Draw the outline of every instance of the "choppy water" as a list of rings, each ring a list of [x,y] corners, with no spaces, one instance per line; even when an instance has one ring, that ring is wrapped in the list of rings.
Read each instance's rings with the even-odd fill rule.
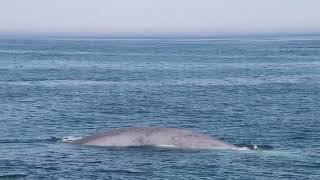
[[[320,179],[320,36],[306,36],[231,37],[227,38],[195,39],[92,39],[33,38],[0,39],[0,178],[45,179],[196,179]],[[150,125],[185,128],[213,135],[233,144],[246,145],[256,144],[261,147],[260,151],[195,151],[143,148],[101,148],[74,146],[58,142],[65,136],[79,137],[114,128],[133,126],[148,126]]]

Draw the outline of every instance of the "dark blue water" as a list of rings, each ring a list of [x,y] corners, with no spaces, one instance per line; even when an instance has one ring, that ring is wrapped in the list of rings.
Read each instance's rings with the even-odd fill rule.
[[[0,178],[45,179],[226,179],[320,179],[320,36],[303,36],[236,37],[203,39],[114,39],[4,38],[0,38]],[[212,135],[231,143],[248,146],[255,144],[262,148],[258,151],[195,151],[143,148],[101,148],[74,146],[58,142],[65,136],[81,137],[114,128],[134,126],[152,126],[185,128]]]

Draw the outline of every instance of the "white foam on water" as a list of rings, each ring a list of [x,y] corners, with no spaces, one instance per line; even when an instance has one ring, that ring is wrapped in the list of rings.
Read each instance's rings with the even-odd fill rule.
[[[83,138],[81,137],[67,136],[66,137],[62,137],[62,139],[58,141],[61,142],[66,143],[76,140]]]
[[[239,147],[237,148],[232,148],[235,150],[248,151],[250,151],[250,149],[246,147]]]

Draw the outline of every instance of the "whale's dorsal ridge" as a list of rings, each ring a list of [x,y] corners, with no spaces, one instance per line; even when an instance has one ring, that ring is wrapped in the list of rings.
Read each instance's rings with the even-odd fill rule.
[[[156,146],[171,147],[187,149],[230,149],[237,148],[237,146],[227,143],[215,138],[205,134],[197,133],[193,131],[185,129],[173,128],[167,128],[152,126],[150,127],[132,127],[120,128],[90,136],[77,140],[70,142],[72,144],[77,144],[97,146],[118,146],[122,147],[133,146]]]

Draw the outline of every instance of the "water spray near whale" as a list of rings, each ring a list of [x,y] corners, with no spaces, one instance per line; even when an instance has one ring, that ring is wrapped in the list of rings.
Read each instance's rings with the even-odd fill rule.
[[[208,135],[194,132],[189,130],[184,129],[172,128],[150,127],[131,127],[129,128],[122,128],[90,136],[83,138],[77,140],[67,141],[67,143],[74,144],[95,146],[116,147],[149,146],[170,148],[189,149],[233,149],[246,150],[249,148],[242,148],[232,144],[223,141]]]

